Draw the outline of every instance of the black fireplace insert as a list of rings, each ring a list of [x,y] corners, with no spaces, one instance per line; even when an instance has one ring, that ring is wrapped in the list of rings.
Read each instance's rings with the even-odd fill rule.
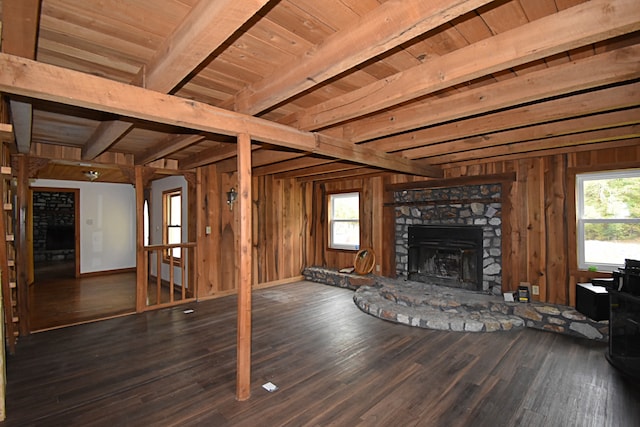
[[[410,280],[479,291],[483,289],[483,227],[474,226],[416,225],[408,227],[408,279]]]

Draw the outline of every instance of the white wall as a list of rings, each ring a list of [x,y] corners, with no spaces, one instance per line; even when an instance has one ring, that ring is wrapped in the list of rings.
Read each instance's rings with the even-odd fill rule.
[[[96,183],[77,181],[49,180],[35,180],[29,187],[70,188],[79,189],[80,216],[79,220],[80,230],[80,274],[85,273],[132,268],[136,266],[136,222],[135,189],[129,184]]]

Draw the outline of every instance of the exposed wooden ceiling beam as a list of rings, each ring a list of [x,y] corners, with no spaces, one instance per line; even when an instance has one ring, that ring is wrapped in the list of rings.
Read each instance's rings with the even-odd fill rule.
[[[613,128],[640,123],[640,109],[632,109],[610,112],[596,115],[592,115],[555,122],[547,123],[494,133],[490,133],[428,146],[401,151],[402,156],[413,159],[424,158],[428,162],[436,156],[446,155],[471,150],[477,150],[485,148],[534,140],[542,140],[553,137],[572,134],[579,138],[581,133],[599,129]]]
[[[370,168],[362,167],[358,167],[347,170],[328,172],[311,176],[303,176],[297,179],[302,182],[314,181],[315,182],[320,181],[341,180],[355,178],[362,178],[366,176],[376,176],[385,174],[386,172]]]
[[[135,156],[135,161],[133,162],[137,165],[142,165],[147,164],[176,152],[199,142],[200,142],[206,138],[201,135],[169,135],[162,141],[139,156]]]
[[[250,134],[255,140],[294,149],[351,161],[374,167],[423,176],[441,177],[443,172],[439,168],[423,165],[401,157],[355,145],[333,138],[299,130],[272,122],[185,99],[113,81],[107,79],[0,53],[0,67],[4,72],[0,74],[0,91],[30,97],[161,123],[208,132],[234,136],[244,133]]]
[[[451,141],[453,136],[460,139],[527,126],[631,107],[640,105],[640,83],[636,83],[604,88],[538,103],[520,106],[492,113],[439,124],[407,133],[400,134],[365,142],[367,147],[387,152],[397,152],[415,147],[418,153],[421,147]],[[277,173],[324,164],[327,172],[334,170],[327,165],[328,161],[324,159],[308,159],[304,154],[276,153],[271,160],[273,165],[264,165],[254,174]],[[404,157],[412,158],[421,157],[416,154],[412,156],[407,150]],[[341,165],[336,165],[336,170],[342,170]]]
[[[132,84],[167,94],[177,86],[239,28],[269,1],[267,0],[200,0],[173,33],[163,43],[155,53],[154,57],[143,67],[132,81]],[[109,129],[103,127],[91,136],[83,148],[82,157],[86,160],[91,160],[109,148],[114,142],[131,129],[132,124],[114,121],[108,125]]]
[[[286,161],[282,161],[258,167],[254,169],[254,176],[289,173],[296,176],[309,173],[318,168],[326,168],[326,165],[334,165],[335,161],[322,158],[318,158],[305,156],[306,157],[299,157]],[[347,163],[348,167],[353,167],[353,164]]]
[[[35,59],[40,12],[40,0],[3,0],[2,7],[3,24],[2,29],[2,52],[31,59]],[[14,127],[17,152],[25,154],[30,152],[32,134],[33,106],[29,103],[17,100],[10,100],[10,110]]]
[[[542,156],[551,156],[561,154],[570,154],[580,152],[629,147],[637,147],[640,143],[640,138],[623,139],[605,140],[601,142],[595,142],[588,144],[580,145],[582,144],[547,148],[542,150],[532,151],[520,153],[504,154],[497,157],[484,157],[475,159],[465,160],[456,163],[448,164],[449,167],[473,166],[479,164],[500,161],[520,160],[530,158],[539,158]],[[637,167],[637,161],[626,161],[623,159],[616,159],[615,164],[617,168],[632,167]]]
[[[565,10],[452,52],[447,55],[435,58],[420,65],[378,81],[367,86],[311,107],[298,115],[298,128],[306,130],[315,130],[390,107],[465,82],[490,74],[576,48],[640,29],[640,9],[636,0],[594,0]]]
[[[290,159],[295,159],[301,156],[309,156],[308,152],[277,151],[268,149],[261,146],[252,152],[252,165],[259,170],[263,167],[278,162],[286,162]],[[216,166],[219,173],[230,173],[236,171],[237,163],[234,158],[230,158],[217,163]]]
[[[213,147],[194,154],[183,160],[179,161],[179,169],[191,169],[213,163],[228,159],[233,159],[237,167],[237,147],[235,143],[229,143],[219,147]],[[253,151],[261,147],[255,144],[251,147]]]
[[[609,84],[627,81],[640,77],[640,63],[637,59],[640,55],[640,46],[631,46],[592,56],[587,58],[537,71],[478,88],[465,91],[446,97],[429,99],[374,115],[343,125],[340,130],[346,138],[355,142],[365,141],[436,124],[511,107]]]
[[[529,105],[521,106],[490,114],[437,125],[407,133],[379,139],[365,143],[368,147],[389,152],[395,152],[444,142],[453,140],[453,136],[458,139],[548,122],[636,106],[640,105],[640,83],[632,83],[626,85],[616,86],[560,98]]]
[[[338,32],[328,38],[319,46],[288,64],[279,67],[275,73],[248,87],[237,94],[235,98],[235,111],[254,115],[271,107],[397,46],[468,12],[494,0],[458,0],[453,2],[444,0],[391,0],[384,3],[360,19],[359,24]]]
[[[292,162],[296,169],[290,169],[279,172],[273,172],[276,178],[299,178],[307,176],[313,176],[330,173],[340,172],[346,170],[352,170],[371,169],[341,161],[329,161],[310,158],[304,158],[302,159],[297,159],[286,163],[288,164],[282,166],[285,167]],[[309,160],[309,167],[300,167],[303,160]]]
[[[535,152],[562,147],[571,147],[579,145],[585,145],[608,141],[623,140],[640,137],[640,125],[636,124],[615,128],[601,129],[575,134],[565,135],[523,142],[517,142],[501,145],[481,148],[460,152],[431,157],[427,161],[434,164],[452,163],[490,157],[496,159],[501,156],[522,153]]]

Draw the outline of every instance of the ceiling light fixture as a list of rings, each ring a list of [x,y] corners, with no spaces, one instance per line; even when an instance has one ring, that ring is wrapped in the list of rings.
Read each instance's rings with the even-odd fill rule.
[[[90,170],[88,171],[84,171],[83,173],[86,178],[90,181],[92,182],[96,180],[99,176],[99,172],[94,170]]]

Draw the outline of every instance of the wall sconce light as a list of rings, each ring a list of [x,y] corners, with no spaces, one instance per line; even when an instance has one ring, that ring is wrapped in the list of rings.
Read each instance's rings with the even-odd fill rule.
[[[99,172],[94,170],[91,170],[83,172],[84,175],[88,180],[92,182],[96,180],[99,176]]]
[[[237,197],[237,193],[235,189],[235,188],[232,187],[226,194],[227,196],[227,203],[229,206],[230,210],[234,209],[233,208],[233,205],[236,201]]]

